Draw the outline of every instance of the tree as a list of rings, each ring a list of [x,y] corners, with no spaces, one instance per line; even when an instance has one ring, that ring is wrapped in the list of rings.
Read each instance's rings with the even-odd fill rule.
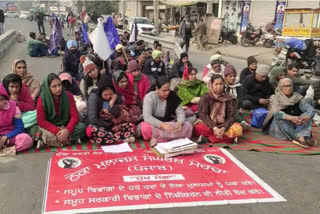
[[[90,13],[92,13],[95,11],[97,14],[102,15],[102,14],[107,15],[111,15],[112,13],[116,13],[118,10],[118,1],[85,1],[86,7],[86,11]]]

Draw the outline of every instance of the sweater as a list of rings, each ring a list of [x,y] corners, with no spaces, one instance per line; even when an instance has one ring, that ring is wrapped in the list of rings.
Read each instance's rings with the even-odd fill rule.
[[[212,107],[215,101],[211,98],[209,93],[207,93],[201,97],[198,107],[199,115],[200,118],[206,126],[212,130],[215,127],[220,128],[224,127],[226,131],[230,128],[235,121],[235,117],[237,109],[237,104],[236,99],[233,99],[226,101],[225,118],[225,122],[221,124],[215,124],[214,120],[211,119],[210,115],[212,111]]]
[[[60,131],[60,127],[58,127],[55,125],[49,122],[46,118],[46,114],[42,104],[42,100],[40,95],[38,98],[37,105],[37,121],[39,126],[47,130],[55,135]],[[68,96],[70,105],[69,114],[69,121],[66,127],[65,128],[70,132],[68,133],[72,133],[75,127],[78,123],[79,121],[79,117],[78,113],[73,96],[70,92],[66,92]],[[59,109],[60,101],[58,100],[54,100],[55,109],[56,113],[56,116],[59,116]]]
[[[29,38],[26,43],[27,43],[27,51],[29,56],[32,52],[35,45],[43,45],[43,46],[45,45],[42,41],[30,38]]]
[[[161,121],[156,118],[162,118],[165,116],[166,110],[167,101],[161,101],[155,90],[147,94],[144,99],[143,104],[143,115],[144,121],[158,128],[160,128],[160,126],[163,121]],[[185,114],[181,106],[182,105],[180,105],[176,108],[175,113],[177,117],[177,122],[181,123],[185,122]]]
[[[270,97],[274,92],[272,85],[270,83],[268,77],[263,83],[256,81],[255,76],[253,73],[252,75],[248,75],[244,80],[242,84],[242,92],[243,100],[249,100],[255,104],[259,104],[259,99],[263,98],[264,99],[269,99]]]
[[[31,94],[29,88],[27,86],[23,85],[20,91],[18,98],[18,105],[17,105],[21,111],[22,112],[32,111],[36,109],[36,107],[33,98],[32,99]]]
[[[150,87],[150,83],[148,77],[146,75],[142,74],[142,78],[135,84],[137,84],[138,94],[139,98],[142,100],[143,100],[148,91]],[[127,73],[129,83],[130,82],[133,86],[135,82],[134,79],[134,78],[131,73]]]

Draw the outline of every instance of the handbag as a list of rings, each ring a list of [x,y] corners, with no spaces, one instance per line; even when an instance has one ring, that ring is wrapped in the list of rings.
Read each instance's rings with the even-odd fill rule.
[[[261,128],[263,127],[263,123],[266,117],[267,117],[268,111],[267,109],[263,108],[258,108],[253,110],[253,113],[251,121],[251,126],[257,128]]]

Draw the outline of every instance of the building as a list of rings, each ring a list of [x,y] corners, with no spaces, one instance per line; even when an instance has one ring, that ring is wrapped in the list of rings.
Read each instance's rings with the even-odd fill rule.
[[[182,1],[160,0],[159,8],[159,12],[161,19],[164,22],[175,24],[174,18],[177,13],[182,17],[187,14],[191,14],[194,10],[199,16],[203,16],[206,14],[210,14],[217,17],[224,18],[224,26],[234,29],[238,32],[244,30],[249,22],[256,28],[263,26],[275,19],[279,22],[281,22],[283,16],[281,16],[281,7],[283,9],[288,7],[305,8],[316,8],[320,7],[319,0],[310,0],[306,1],[296,0],[196,0]],[[127,16],[142,16],[147,17],[151,20],[153,20],[153,0],[133,0],[129,1],[121,0],[119,4],[119,11],[121,14],[125,10]],[[278,23],[277,26],[281,27],[282,23]]]

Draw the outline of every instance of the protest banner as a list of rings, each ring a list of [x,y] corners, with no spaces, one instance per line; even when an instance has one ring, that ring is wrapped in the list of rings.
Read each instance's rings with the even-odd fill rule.
[[[49,162],[44,200],[43,212],[48,214],[57,213],[83,213],[137,209],[160,208],[212,205],[286,201],[285,199],[259,178],[226,150],[217,148],[197,149],[197,152],[192,155],[170,158],[163,158],[157,157],[149,150],[138,149],[133,152],[118,154],[106,154],[102,150],[82,151],[63,151],[56,153]]]

